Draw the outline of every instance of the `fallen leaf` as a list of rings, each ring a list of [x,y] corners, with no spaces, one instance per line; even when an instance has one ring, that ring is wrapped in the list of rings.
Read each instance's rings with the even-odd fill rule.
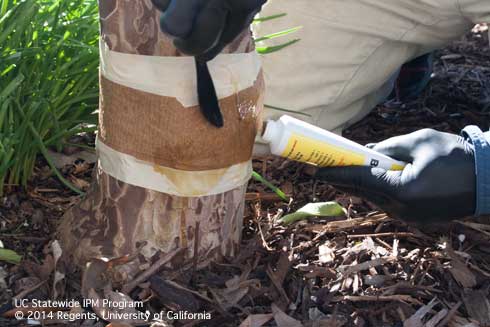
[[[345,209],[336,202],[321,202],[317,203],[310,203],[301,208],[294,213],[289,214],[283,217],[279,221],[279,223],[289,224],[306,219],[307,218],[315,216],[326,217],[332,217],[345,216],[346,212]]]
[[[1,248],[0,249],[0,261],[3,261],[14,264],[19,264],[22,258],[23,257],[15,252],[15,251],[7,249]]]
[[[113,323],[109,323],[106,327],[132,327],[132,325],[128,323],[112,322]]]
[[[36,285],[40,285],[41,281],[38,277],[32,276],[28,276],[30,277],[24,277],[19,279],[15,281],[13,291],[17,294],[16,297],[19,297],[19,293],[20,294],[32,293],[32,290],[36,289]],[[45,295],[42,293],[36,293],[36,295],[41,295],[41,294]]]
[[[7,278],[7,273],[1,266],[0,269],[0,292],[2,292],[3,293],[8,287],[5,278]]]
[[[210,291],[213,295],[215,299],[220,305],[220,306],[226,310],[236,305],[249,291],[249,286],[244,288],[232,289],[214,289],[210,288]]]
[[[424,327],[436,327],[439,323],[443,319],[448,315],[448,311],[447,309],[443,309],[438,312],[428,321],[427,322]]]
[[[449,271],[453,277],[459,284],[465,288],[472,288],[477,285],[476,277],[474,274],[460,258],[449,245],[447,245],[446,252],[451,259],[451,266],[449,269]]]
[[[54,261],[54,268],[53,289],[53,296],[54,298],[58,298],[59,292],[60,294],[63,287],[60,283],[64,280],[65,276],[65,274],[61,272],[58,268],[59,268],[57,265],[58,261],[61,257],[63,252],[59,243],[56,239],[51,244],[51,248]]]
[[[302,323],[299,321],[291,317],[285,313],[274,303],[272,303],[271,307],[274,317],[274,319],[278,327],[303,327]]]
[[[273,314],[254,314],[250,315],[241,323],[239,327],[261,327],[271,319],[273,318]]]
[[[103,287],[106,283],[103,275],[109,267],[109,262],[105,260],[94,258],[87,263],[83,271],[82,276],[81,289],[81,293],[83,297],[89,297],[89,289],[98,289]]]
[[[74,164],[77,160],[81,159],[88,163],[95,163],[97,160],[97,156],[94,152],[84,151],[78,152],[71,155],[67,155],[60,153],[48,150],[48,152],[56,168],[60,169],[68,165]]]
[[[163,278],[157,275],[154,275],[149,278],[151,288],[156,294],[160,300],[166,307],[171,309],[174,311],[180,311],[197,312],[200,307],[200,303],[193,294],[183,289],[176,287],[169,283]]]
[[[486,326],[490,325],[490,303],[487,296],[487,292],[480,290],[467,290],[463,296],[463,301],[470,317],[478,321],[482,326]]]
[[[423,327],[424,325],[424,317],[431,311],[434,306],[438,303],[437,298],[433,298],[428,304],[423,306],[416,311],[411,317],[404,322],[403,326],[406,327]]]

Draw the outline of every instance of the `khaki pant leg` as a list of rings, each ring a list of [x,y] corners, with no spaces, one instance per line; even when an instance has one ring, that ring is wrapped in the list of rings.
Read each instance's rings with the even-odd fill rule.
[[[460,10],[463,15],[468,19],[476,23],[490,23],[490,1],[486,0],[458,0],[457,3]]]
[[[286,17],[260,23],[256,30],[258,37],[296,26],[303,26],[298,33],[267,41],[266,45],[277,45],[293,38],[301,38],[299,42],[281,51],[265,55],[263,59],[267,90],[265,104],[302,112],[310,116],[297,115],[293,116],[337,132],[361,119],[390,92],[389,79],[404,63],[420,55],[445,46],[468,32],[476,21],[489,20],[490,0],[397,0],[270,0],[262,13],[262,17],[286,12]],[[274,119],[286,113],[268,108],[264,118]],[[263,146],[256,146],[256,151],[263,153],[267,149]]]

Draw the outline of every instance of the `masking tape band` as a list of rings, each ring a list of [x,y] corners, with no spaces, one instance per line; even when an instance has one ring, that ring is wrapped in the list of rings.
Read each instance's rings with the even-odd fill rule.
[[[165,167],[140,160],[130,155],[119,152],[106,145],[97,139],[96,144],[99,160],[98,164],[103,171],[109,175],[125,183],[172,195],[184,197],[197,197],[223,193],[244,185],[251,178],[252,168],[251,161],[240,163],[226,168],[203,171],[186,171]]]
[[[190,107],[198,105],[196,71],[193,57],[170,57],[138,55],[122,53],[110,50],[106,43],[100,40],[100,69],[103,76],[113,82],[138,90],[163,96],[176,98],[184,107]],[[261,69],[261,61],[259,55],[255,51],[247,53],[225,54],[219,55],[208,64],[219,99],[227,97],[253,86]]]

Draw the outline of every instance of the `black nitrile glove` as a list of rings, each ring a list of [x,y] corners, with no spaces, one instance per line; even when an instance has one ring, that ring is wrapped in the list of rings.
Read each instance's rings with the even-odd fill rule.
[[[372,202],[396,218],[421,223],[428,223],[459,218],[474,214],[476,205],[476,180],[474,150],[472,145],[460,136],[428,129],[424,129],[410,134],[391,138],[370,147],[374,150],[399,160],[409,163],[403,171],[386,171],[380,168],[362,167],[341,167],[323,168],[318,171],[317,178],[326,181],[341,190],[366,199]]]
[[[160,24],[163,32],[174,38],[174,45],[181,51],[189,55],[195,56],[201,61],[205,62],[212,59],[221,52],[226,45],[230,43],[251,24],[256,14],[260,11],[266,0],[152,0],[154,4],[162,13]]]
[[[266,0],[152,0],[155,6],[162,11],[160,22],[162,31],[173,38],[175,47],[185,53],[195,57],[198,98],[201,110],[206,119],[216,127],[222,127],[224,123],[213,81],[206,62],[211,60],[219,54],[227,44],[231,42],[252,23],[254,17],[260,10]]]

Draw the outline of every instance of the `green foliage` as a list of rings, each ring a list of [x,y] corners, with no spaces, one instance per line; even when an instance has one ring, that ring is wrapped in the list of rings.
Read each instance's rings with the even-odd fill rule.
[[[256,47],[256,50],[258,53],[263,55],[276,52],[281,50],[296,43],[300,41],[300,39],[294,39],[276,46],[260,46]]]
[[[296,27],[285,30],[267,35],[260,37],[256,38],[255,41],[256,42],[261,42],[267,40],[269,40],[283,36],[293,33],[301,29],[300,25],[299,27]]]
[[[20,263],[22,256],[16,253],[15,251],[7,249],[1,248],[0,249],[0,261],[4,261],[9,263],[16,264]]]
[[[287,15],[286,13],[279,13],[281,14],[271,15],[272,16],[259,17],[255,18],[253,22],[254,24],[271,20],[277,19],[283,17]]]
[[[298,38],[273,46],[262,45],[263,42],[269,40],[281,37],[292,34],[296,32],[302,28],[301,26],[298,26],[274,33],[260,37],[256,37],[255,41],[258,45],[256,46],[256,50],[258,53],[263,55],[279,51],[296,43],[300,41]],[[254,21],[255,24],[262,23],[282,18],[286,16],[286,13],[282,13],[275,15],[269,16],[256,18]]]
[[[253,170],[252,177],[252,178],[268,187],[269,188],[280,197],[283,201],[288,202],[290,201],[288,197],[286,195],[282,190],[275,186],[258,173],[254,171]]]
[[[285,224],[289,224],[306,219],[307,218],[316,216],[325,217],[332,217],[345,216],[346,212],[345,209],[336,202],[324,202],[322,203],[310,203],[306,205],[297,211],[293,213],[287,215],[281,218],[279,222]]]
[[[38,152],[48,157],[46,147],[55,147],[60,150],[67,138],[84,131],[95,129],[98,100],[98,15],[97,1],[92,0],[73,0],[69,1],[57,0],[0,0],[0,174],[0,193],[6,180],[10,185],[26,184],[32,173]]]

